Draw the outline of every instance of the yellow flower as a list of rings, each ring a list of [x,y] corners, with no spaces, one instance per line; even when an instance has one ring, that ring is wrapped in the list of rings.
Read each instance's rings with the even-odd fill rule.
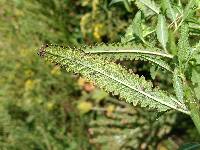
[[[82,114],[84,114],[88,112],[92,109],[93,106],[91,102],[82,101],[78,103],[77,108],[80,112]]]
[[[83,0],[82,5],[82,6],[86,6],[92,1],[90,0]]]
[[[103,24],[97,24],[94,26],[94,30],[93,35],[94,36],[96,40],[101,41],[101,38],[105,33],[104,29],[105,31],[104,26]]]
[[[54,103],[52,102],[48,102],[47,104],[47,108],[49,111],[53,109],[54,105]]]
[[[108,115],[112,114],[115,109],[115,106],[114,105],[110,105],[106,108],[107,112],[107,116]]]
[[[80,77],[78,80],[78,85],[81,87],[83,87],[86,81],[85,79]]]
[[[100,0],[93,0],[92,7],[94,12],[96,12],[98,9],[100,5]]]
[[[34,80],[28,79],[25,83],[25,89],[26,91],[30,91],[34,89],[35,85],[35,84]]]

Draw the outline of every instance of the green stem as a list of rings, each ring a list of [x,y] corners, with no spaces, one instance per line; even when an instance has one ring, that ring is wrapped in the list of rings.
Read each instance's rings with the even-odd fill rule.
[[[190,115],[200,135],[200,114],[199,105],[196,103],[190,103],[191,114]]]
[[[185,103],[188,107],[190,111],[190,115],[192,120],[193,120],[194,124],[196,127],[200,135],[200,105],[198,100],[197,100],[193,91],[190,87],[185,84],[186,85],[185,89],[185,93],[186,99]]]

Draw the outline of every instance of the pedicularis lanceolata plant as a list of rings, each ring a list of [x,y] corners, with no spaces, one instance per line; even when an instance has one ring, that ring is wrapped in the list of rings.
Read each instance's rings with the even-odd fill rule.
[[[124,3],[125,8],[131,13],[133,13],[134,19],[127,29],[125,34],[121,39],[121,43],[103,44],[103,43],[92,46],[85,46],[77,48],[73,48],[54,45],[47,45],[40,48],[39,55],[47,60],[64,67],[67,71],[71,71],[77,73],[91,81],[97,86],[107,91],[119,96],[119,98],[135,106],[138,105],[152,109],[158,112],[163,112],[171,110],[177,110],[190,116],[200,134],[200,41],[200,0],[194,0],[187,1],[177,0],[163,0],[159,1],[145,0],[114,0],[109,4]],[[140,76],[116,63],[117,62],[125,60],[136,60],[150,62],[154,68],[154,72],[159,69],[164,73],[166,77],[172,76],[173,92],[169,91],[163,91],[158,87],[154,87],[152,82],[145,80],[144,76]]]

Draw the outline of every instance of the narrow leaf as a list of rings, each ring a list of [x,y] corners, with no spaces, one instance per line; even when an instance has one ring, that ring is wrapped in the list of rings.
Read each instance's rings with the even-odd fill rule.
[[[176,40],[175,36],[177,36],[173,34],[175,33],[171,30],[168,31],[169,35],[168,40],[169,49],[168,49],[170,54],[177,55],[177,50],[178,52],[177,47]]]
[[[148,8],[150,9],[157,14],[159,14],[160,10],[160,9],[156,4],[154,1],[150,0],[138,0],[139,2],[143,4]]]
[[[176,94],[176,98],[177,97],[179,101],[183,103],[183,94],[184,96],[183,89],[183,84],[181,78],[179,76],[178,69],[175,69],[173,77],[173,86]]]
[[[133,20],[132,26],[133,32],[137,37],[138,37],[145,43],[143,36],[142,32],[143,34],[142,27],[142,20],[141,11],[138,11]]]
[[[165,18],[163,15],[159,15],[158,20],[157,29],[157,33],[156,31],[158,40],[160,42],[165,51],[167,51],[166,48],[166,44],[168,40],[168,30]]]
[[[127,0],[112,0],[109,5],[111,6],[112,5],[119,2],[123,2],[125,7],[126,8],[129,13],[130,11],[131,13],[132,9],[130,6],[130,2]]]
[[[136,46],[129,43],[127,44],[116,43],[114,44],[108,44],[110,45],[102,44],[90,47],[86,46],[83,50],[87,53],[99,54],[101,56],[105,58],[108,58],[115,61],[116,60],[140,60],[147,61],[160,67],[168,71],[172,72],[171,67],[168,65],[169,64],[160,58],[173,58],[173,56],[165,53],[165,52],[156,49],[148,48],[150,49],[146,48],[147,49],[140,47]]]
[[[124,38],[123,36],[121,40],[124,44],[125,43],[129,42],[133,40],[137,37],[138,38],[142,41],[145,42],[143,38],[142,29],[142,20],[141,11],[138,11],[133,20],[131,24],[127,27],[126,32],[124,36]]]
[[[185,144],[181,146],[180,147],[178,150],[199,150],[200,148],[200,144],[198,143],[188,143],[186,144]]]
[[[134,106],[139,104],[143,107],[148,107],[153,109],[157,109],[159,111],[165,111],[171,109],[173,109],[189,114],[187,108],[176,100],[176,99],[162,91],[158,89],[152,89],[152,82],[147,82],[144,78],[129,72],[120,66],[112,62],[110,62],[103,58],[97,55],[88,55],[81,51],[68,48],[65,48],[57,46],[49,45],[51,46],[41,47],[39,54],[43,57],[50,61],[60,65],[68,71],[73,71],[74,73],[78,73],[89,80],[94,82],[98,87],[102,88],[108,92],[111,92],[116,95],[119,95],[121,99],[125,99],[129,103],[133,103]]]
[[[172,21],[175,25],[175,28],[177,28],[177,23],[176,18],[177,20],[177,15],[174,9],[173,8],[170,0],[163,0],[163,2],[167,10],[167,15]]]
[[[188,25],[182,25],[181,29],[181,33],[180,38],[178,44],[178,53],[179,65],[183,67],[185,67],[184,65],[187,61],[188,57],[189,59],[190,51],[190,47],[188,37],[189,36]]]
[[[196,4],[197,6],[197,1],[195,0],[190,0],[186,6],[183,13],[183,20],[186,20],[194,10],[193,8]]]
[[[112,0],[109,5],[111,6],[112,5],[116,3],[123,2],[125,0]]]

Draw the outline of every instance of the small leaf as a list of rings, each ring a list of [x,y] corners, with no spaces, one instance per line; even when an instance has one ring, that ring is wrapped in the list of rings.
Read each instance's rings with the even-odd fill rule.
[[[156,66],[152,66],[150,69],[150,74],[152,79],[154,80],[158,72],[159,68],[156,68]]]
[[[125,7],[126,8],[129,13],[130,11],[131,13],[132,9],[130,6],[130,2],[127,0],[112,0],[109,5],[111,6],[112,5],[119,2],[123,2]]]
[[[175,69],[173,79],[173,85],[176,95],[176,96],[180,102],[183,102],[183,94],[184,96],[183,89],[183,84],[181,78],[179,76],[178,69]]]
[[[159,15],[158,20],[157,29],[157,33],[156,31],[158,40],[160,42],[165,51],[167,51],[166,48],[166,44],[168,40],[168,31],[166,21],[164,16],[163,15]]]
[[[187,20],[186,19],[191,16],[190,15],[193,11],[194,13],[194,11],[193,7],[197,5],[197,1],[195,0],[190,0],[186,6],[183,13],[183,20]]]
[[[196,64],[200,64],[200,41],[193,47],[193,51],[194,51],[192,55],[192,60],[193,58],[196,62]]]
[[[163,4],[164,4],[167,10],[167,15],[172,21],[175,25],[175,28],[177,28],[177,21],[176,23],[177,14],[173,8],[171,3],[170,0],[163,0]]]
[[[156,4],[154,1],[150,0],[138,0],[139,2],[143,4],[148,8],[150,9],[157,14],[159,14],[160,10],[160,9]]]
[[[200,148],[200,144],[198,143],[188,143],[183,145],[177,150],[199,150]]]
[[[200,71],[199,67],[194,67],[192,70],[192,74],[191,72],[192,75],[191,80],[194,87],[195,94],[198,99],[200,99],[200,91],[199,93],[200,89]]]
[[[123,2],[125,0],[112,0],[109,5],[111,6],[112,5],[116,3]]]
[[[176,38],[172,30],[169,30],[168,34],[169,33],[168,41],[169,49],[170,54],[177,55],[177,50],[178,52],[176,42]]]
[[[139,37],[141,41],[145,42],[143,38],[142,29],[142,20],[141,11],[138,11],[133,20],[131,24],[127,27],[126,32],[126,33],[122,39],[120,40],[124,43],[130,42],[131,41],[137,37],[138,39]]]
[[[180,38],[178,44],[178,54],[179,64],[181,67],[185,67],[184,65],[187,61],[188,58],[190,54],[190,46],[188,38],[189,34],[188,25],[182,25],[181,29],[181,33]]]
[[[133,30],[133,33],[138,37],[145,43],[145,41],[143,37],[142,25],[140,24],[142,24],[142,20],[141,11],[137,12],[137,13],[134,18],[132,26]]]

